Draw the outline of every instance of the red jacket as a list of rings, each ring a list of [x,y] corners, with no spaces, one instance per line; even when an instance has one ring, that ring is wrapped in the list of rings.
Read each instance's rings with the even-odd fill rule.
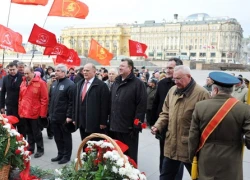
[[[39,116],[43,117],[47,117],[48,103],[48,92],[46,83],[38,76],[36,76],[31,80],[30,85],[26,86],[26,78],[24,77],[22,82],[20,86],[19,101],[18,112],[20,117],[23,118],[34,119],[38,119]]]

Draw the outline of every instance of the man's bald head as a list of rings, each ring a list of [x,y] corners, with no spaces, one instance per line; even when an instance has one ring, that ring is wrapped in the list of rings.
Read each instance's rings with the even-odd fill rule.
[[[95,68],[94,64],[90,63],[88,63],[84,66],[83,70],[83,74],[85,79],[89,81],[91,79],[94,77],[95,77],[96,71],[96,66]]]

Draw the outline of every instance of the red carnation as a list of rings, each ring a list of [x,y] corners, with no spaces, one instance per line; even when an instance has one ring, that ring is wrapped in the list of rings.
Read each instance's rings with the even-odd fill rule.
[[[86,147],[85,150],[85,151],[87,154],[90,150],[91,152],[91,149]]]
[[[141,122],[140,121],[139,119],[135,119],[134,122],[135,125],[137,125]]]
[[[142,129],[143,129],[147,128],[147,124],[146,123],[142,123],[141,125]]]
[[[21,150],[17,149],[15,150],[15,154],[19,155],[20,153],[21,155]]]
[[[18,141],[22,141],[23,139],[23,135],[21,133],[20,136],[16,136],[16,140]]]

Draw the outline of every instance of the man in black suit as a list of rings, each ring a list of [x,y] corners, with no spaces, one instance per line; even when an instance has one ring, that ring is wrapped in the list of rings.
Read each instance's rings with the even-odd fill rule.
[[[84,79],[79,81],[76,85],[75,92],[75,96],[73,106],[73,122],[80,131],[81,139],[83,139],[92,133],[106,133],[107,122],[108,118],[109,104],[109,90],[106,84],[95,76],[96,72],[96,67],[90,63],[85,65],[83,71]]]
[[[1,93],[1,98],[0,103],[1,113],[5,113],[5,105],[7,109],[7,115],[12,115],[17,117],[18,119],[19,117],[19,122],[16,126],[19,133],[21,133],[25,138],[26,134],[26,125],[24,119],[20,119],[18,113],[18,107],[19,95],[20,87],[22,80],[22,75],[19,73],[18,72],[17,66],[15,63],[11,62],[8,67],[9,73],[9,75],[5,76],[3,79],[3,83]]]

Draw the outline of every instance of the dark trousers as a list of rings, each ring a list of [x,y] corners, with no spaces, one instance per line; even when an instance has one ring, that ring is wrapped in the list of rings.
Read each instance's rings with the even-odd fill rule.
[[[28,138],[29,148],[30,151],[34,151],[35,147],[35,143],[37,147],[37,152],[44,152],[44,148],[43,139],[42,133],[40,127],[38,123],[38,120],[30,119],[25,118],[24,120],[26,121],[27,125],[27,134]]]
[[[14,106],[8,106],[6,107],[7,109],[7,113],[5,114],[9,115],[7,116],[12,115],[18,118],[19,120],[20,121],[16,124],[14,126],[20,134],[24,135],[22,136],[26,138],[26,120],[21,118],[19,118],[18,111],[18,107]]]
[[[51,124],[51,122],[50,120],[47,128],[46,127],[47,131],[47,136],[49,137],[53,137],[54,136]]]
[[[51,125],[52,129],[54,133],[54,138],[57,146],[58,152],[58,156],[60,156],[64,158],[65,159],[70,160],[72,152],[72,137],[71,133],[67,131],[63,124],[59,124],[59,123],[52,122]]]
[[[159,139],[160,151],[160,164],[159,171],[161,172],[163,162],[164,158],[164,150],[165,140],[167,129],[166,127],[165,130],[164,128],[160,134],[159,133],[160,137]]]
[[[138,155],[138,145],[139,137],[139,133],[128,133],[114,132],[114,139],[118,140],[122,142],[128,146],[129,148],[124,154],[128,155],[131,158],[137,163]]]
[[[154,125],[152,118],[152,110],[151,109],[147,109],[146,115],[147,123],[150,127]]]
[[[164,158],[162,168],[162,170],[160,176],[160,180],[176,180],[177,178],[178,173],[180,170],[180,165],[183,163],[191,176],[191,163],[186,163],[179,161],[175,160],[165,157]],[[181,179],[177,179],[180,180],[182,179],[182,177],[182,176],[178,178],[181,178]]]
[[[79,129],[81,138],[81,140],[85,139],[85,138],[91,134],[92,133],[89,133],[85,132],[85,128],[80,127]],[[92,140],[93,140],[93,139],[92,138]]]

